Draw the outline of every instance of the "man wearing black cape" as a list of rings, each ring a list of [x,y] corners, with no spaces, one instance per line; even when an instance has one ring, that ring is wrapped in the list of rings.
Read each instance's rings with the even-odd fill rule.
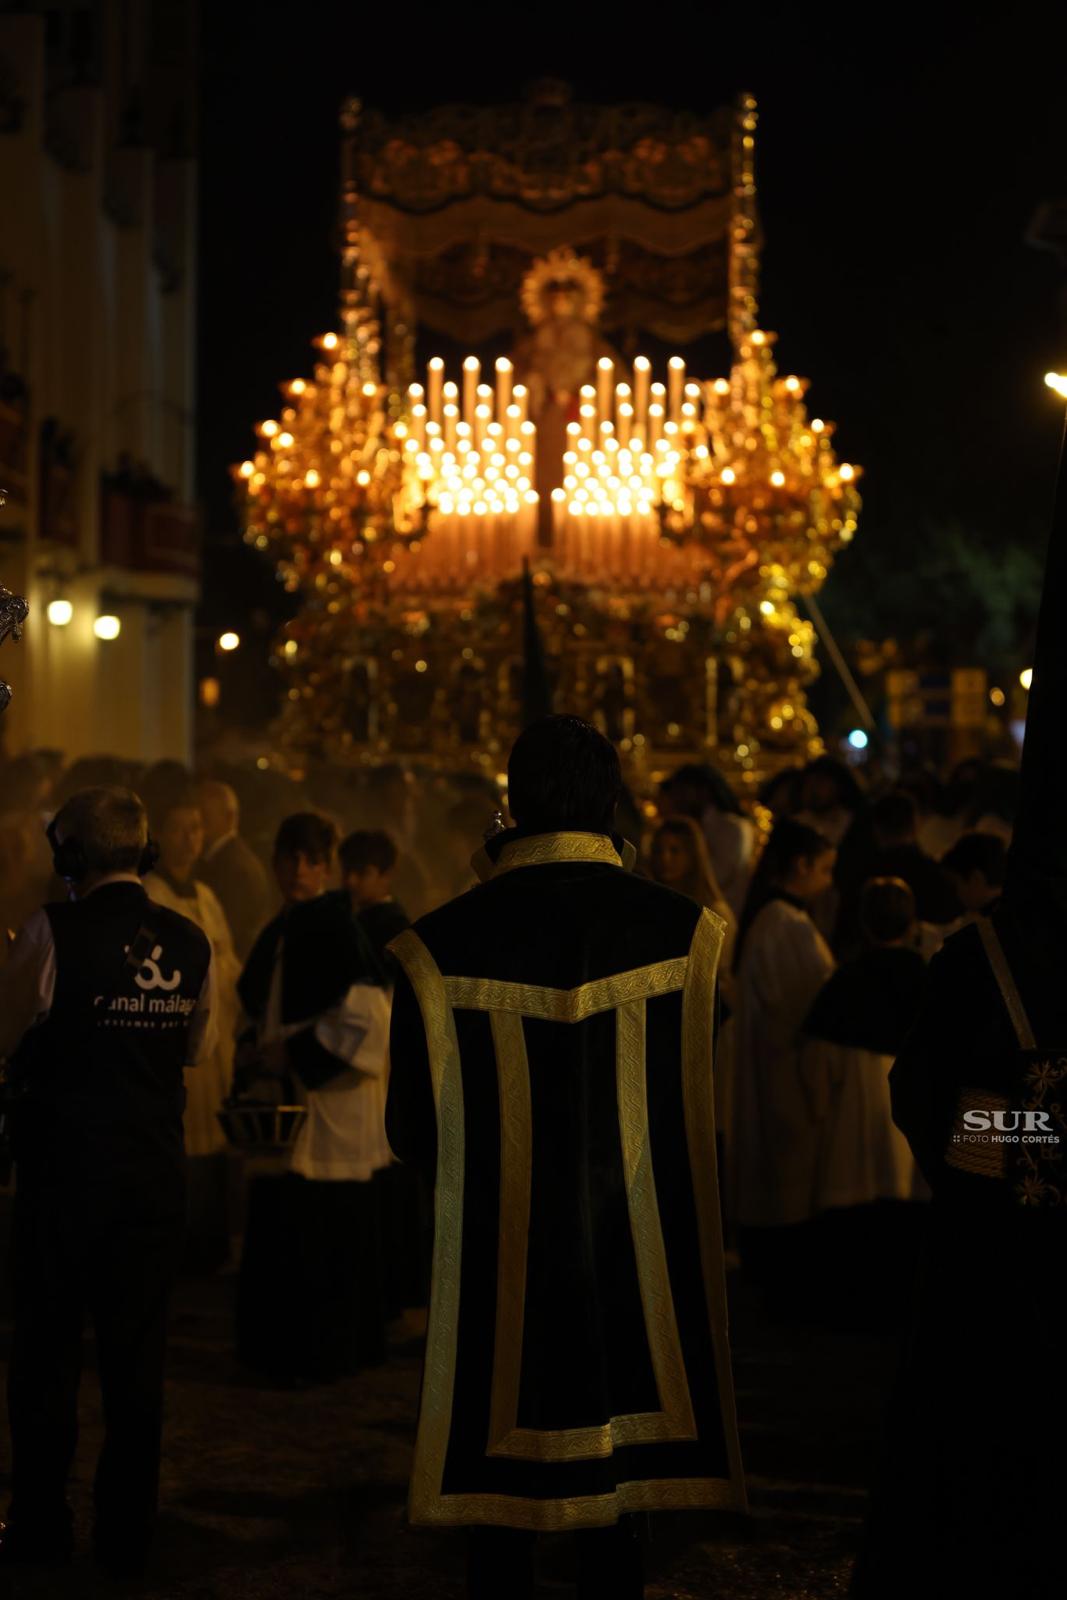
[[[893,1111],[932,1187],[931,1231],[919,1278],[913,1329],[894,1402],[882,1474],[852,1592],[855,1597],[999,1596],[1006,1600],[1048,1600],[1065,1592],[1062,1522],[1067,1496],[1067,1399],[1062,1378],[1067,1316],[1067,984],[1067,654],[1061,609],[1067,594],[1067,489],[1063,467],[1041,608],[1022,770],[1022,797],[1003,898],[990,914],[951,937],[931,965],[925,1004],[891,1074]]]
[[[536,1533],[578,1530],[579,1593],[629,1600],[644,1593],[632,1512],[744,1506],[726,1328],[721,1232],[716,1180],[711,1047],[716,969],[725,927],[713,913],[625,870],[634,852],[610,831],[621,784],[618,756],[604,737],[577,717],[535,721],[518,739],[509,760],[509,805],[517,826],[493,837],[474,862],[484,882],[404,932],[391,946],[402,967],[394,999],[387,1126],[393,1151],[435,1183],[435,1240],[426,1361],[409,1504],[413,1523],[469,1528],[469,1596],[532,1595],[532,1547]]]

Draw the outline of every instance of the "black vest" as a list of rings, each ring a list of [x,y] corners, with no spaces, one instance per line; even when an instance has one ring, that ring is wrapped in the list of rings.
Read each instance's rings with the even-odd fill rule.
[[[210,963],[210,945],[203,932],[184,916],[151,902],[139,884],[122,881],[103,885],[81,901],[46,906],[55,945],[56,975],[52,1007],[46,1020],[26,1035],[15,1057],[15,1074],[25,1093],[15,1116],[15,1156],[19,1183],[88,1184],[172,1182],[183,1170],[183,1078],[188,1030]],[[150,958],[135,972],[124,959],[141,927],[153,933]]]

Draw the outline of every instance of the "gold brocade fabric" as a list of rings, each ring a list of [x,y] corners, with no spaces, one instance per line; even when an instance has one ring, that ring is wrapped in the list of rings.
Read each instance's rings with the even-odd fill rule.
[[[520,838],[505,846],[496,863],[494,877],[514,868],[560,862],[590,862],[621,866],[623,861],[611,840],[605,835],[576,832],[559,832]]]

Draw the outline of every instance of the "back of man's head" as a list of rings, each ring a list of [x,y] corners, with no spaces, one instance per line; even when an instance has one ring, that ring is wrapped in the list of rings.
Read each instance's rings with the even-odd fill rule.
[[[874,945],[887,945],[899,943],[906,938],[914,926],[916,918],[916,902],[910,886],[902,879],[886,876],[870,879],[863,888],[860,909],[860,920],[863,931]]]
[[[63,842],[77,840],[89,873],[106,874],[137,871],[148,840],[148,824],[145,809],[139,797],[130,790],[114,787],[94,787],[78,791],[65,802],[53,821],[56,833]]]
[[[301,812],[292,814],[284,818],[278,829],[274,844],[274,858],[302,855],[314,861],[331,861],[337,846],[338,836],[336,827],[331,819],[318,812]]]
[[[918,819],[915,801],[906,791],[894,790],[881,797],[872,808],[871,821],[877,843],[882,847],[886,847],[913,842],[916,835]]]
[[[357,830],[346,837],[337,851],[343,873],[356,873],[365,871],[369,867],[377,868],[380,873],[389,873],[395,868],[398,856],[397,847],[389,834],[383,830]]]
[[[966,880],[976,873],[980,873],[990,887],[998,889],[1003,887],[1006,875],[1008,847],[999,835],[978,831],[963,834],[941,859],[941,866],[953,876]]]
[[[196,785],[196,793],[204,824],[205,835],[209,843],[237,829],[239,820],[239,802],[235,791],[230,785],[215,779],[203,779]]]
[[[527,834],[565,830],[609,832],[623,784],[619,756],[610,741],[594,727],[575,715],[556,715],[535,721],[516,740],[508,761],[508,805],[518,829]]]

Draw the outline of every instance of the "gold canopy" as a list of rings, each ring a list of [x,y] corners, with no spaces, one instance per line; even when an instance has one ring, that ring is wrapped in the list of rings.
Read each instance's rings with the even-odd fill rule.
[[[416,324],[475,346],[514,328],[520,284],[532,261],[561,246],[580,247],[606,276],[609,296],[600,325],[617,339],[643,332],[684,345],[727,325],[739,207],[744,208],[743,120],[728,106],[705,116],[637,103],[611,107],[577,103],[566,85],[546,80],[533,86],[521,104],[496,107],[448,106],[396,121],[353,104],[345,127],[345,166],[359,190],[363,254],[385,306],[391,367],[400,381],[412,376],[410,344]],[[755,245],[754,209],[742,241]]]

